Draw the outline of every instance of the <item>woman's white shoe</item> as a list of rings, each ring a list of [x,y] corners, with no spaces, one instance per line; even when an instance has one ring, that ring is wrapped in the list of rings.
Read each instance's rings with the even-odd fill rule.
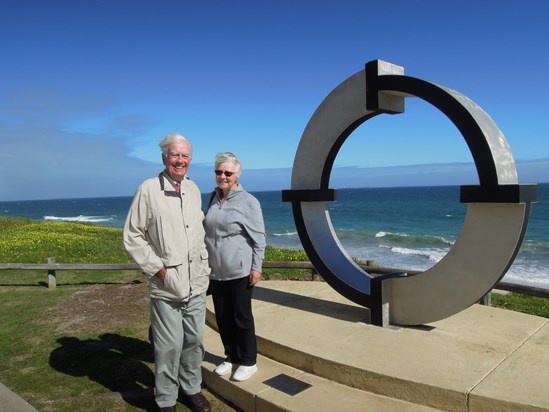
[[[229,362],[225,361],[216,367],[214,371],[217,375],[222,376],[227,374],[231,372],[233,366],[231,362]]]
[[[248,379],[254,374],[256,373],[258,369],[256,365],[248,366],[246,366],[240,365],[235,372],[233,376],[233,379],[237,381],[244,381]]]

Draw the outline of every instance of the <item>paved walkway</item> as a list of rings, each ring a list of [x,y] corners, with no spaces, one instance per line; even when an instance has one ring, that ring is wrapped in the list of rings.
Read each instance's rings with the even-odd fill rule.
[[[31,405],[0,382],[0,412],[36,412],[36,409]]]

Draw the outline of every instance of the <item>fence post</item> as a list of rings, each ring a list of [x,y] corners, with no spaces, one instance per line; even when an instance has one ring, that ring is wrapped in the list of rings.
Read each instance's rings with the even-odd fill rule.
[[[483,296],[479,301],[480,304],[483,305],[487,306],[491,306],[491,292],[489,292]]]
[[[52,269],[48,270],[48,288],[56,288],[56,273],[55,269]],[[54,257],[48,257],[48,264],[52,264],[52,265],[56,263],[56,258]]]

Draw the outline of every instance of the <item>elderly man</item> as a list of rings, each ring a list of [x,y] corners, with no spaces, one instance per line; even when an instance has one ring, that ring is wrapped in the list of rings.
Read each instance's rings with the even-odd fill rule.
[[[210,412],[210,404],[201,392],[202,375],[201,368],[204,352],[202,340],[205,321],[206,296],[209,280],[208,256],[204,242],[203,213],[201,209],[201,195],[197,186],[186,176],[192,157],[191,143],[177,132],[166,136],[160,144],[165,170],[158,176],[145,181],[138,187],[126,220],[123,233],[124,247],[149,279],[151,327],[155,354],[155,399],[161,411],[175,411],[178,392],[192,411]]]

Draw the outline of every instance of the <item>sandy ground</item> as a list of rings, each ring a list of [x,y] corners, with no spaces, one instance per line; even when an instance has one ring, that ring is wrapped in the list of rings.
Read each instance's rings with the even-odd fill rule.
[[[146,339],[149,323],[149,308],[148,287],[145,279],[137,279],[130,283],[91,285],[73,294],[58,307],[50,309],[53,313],[50,319],[57,333],[76,335],[97,332],[99,324],[103,331],[112,331],[117,329],[134,328],[138,331],[138,337]]]

